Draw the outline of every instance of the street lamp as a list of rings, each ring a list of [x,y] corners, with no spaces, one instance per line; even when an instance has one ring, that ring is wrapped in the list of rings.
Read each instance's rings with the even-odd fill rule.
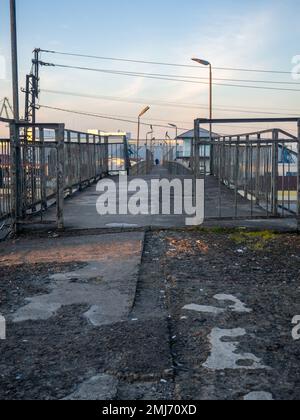
[[[176,159],[177,161],[178,153],[178,128],[176,124],[170,123],[169,122],[169,126],[175,129],[176,131],[176,140],[175,138],[176,142]]]
[[[209,68],[209,76],[210,80],[209,84],[210,84],[209,103],[209,116],[210,120],[212,120],[213,114],[213,84],[212,67],[211,63],[205,60],[200,59],[196,58],[192,58],[192,61],[204,66],[208,66]],[[212,139],[212,125],[210,122],[210,142]]]
[[[139,156],[140,138],[140,125],[141,117],[145,114],[150,110],[150,107],[148,106],[142,110],[138,116],[138,125],[137,142],[137,151],[136,155],[137,159],[137,165],[138,163]]]

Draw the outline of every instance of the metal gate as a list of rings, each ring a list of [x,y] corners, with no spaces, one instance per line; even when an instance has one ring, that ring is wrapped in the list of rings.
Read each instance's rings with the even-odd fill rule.
[[[300,178],[299,174],[300,162],[299,158],[300,146],[300,120],[293,118],[286,119],[216,120],[195,120],[195,127],[196,138],[192,148],[191,166],[198,177],[205,176],[205,219],[227,220],[241,219],[296,218],[300,222]],[[211,124],[242,123],[264,122],[298,122],[298,137],[280,129],[273,129],[238,135],[223,136],[219,137],[214,135],[211,139],[204,139],[199,136],[201,124]]]
[[[66,130],[63,124],[31,124],[10,122],[11,139],[2,141],[6,148],[6,158],[9,175],[5,177],[5,189],[0,189],[1,217],[12,217],[14,225],[38,222],[32,216],[40,215],[39,223],[49,223],[43,221],[43,215],[49,206],[56,205],[56,223],[58,228],[62,229],[64,224],[63,211],[65,198],[77,191],[81,190],[109,174],[128,170],[128,160],[126,137],[123,143],[110,143],[108,137],[92,134]]]

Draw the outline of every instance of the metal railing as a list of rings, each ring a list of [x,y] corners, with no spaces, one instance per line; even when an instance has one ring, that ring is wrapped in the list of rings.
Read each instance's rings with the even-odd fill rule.
[[[294,217],[297,213],[297,189],[298,167],[297,138],[282,130],[275,129],[243,135],[222,137],[211,143],[211,174],[217,178],[220,184],[226,185],[233,193],[234,198],[232,204],[234,212],[234,217],[239,217],[239,208],[240,196],[249,201],[249,217],[257,215],[259,206],[261,216],[272,217]],[[222,196],[220,191],[218,199],[219,216],[222,217]]]
[[[27,222],[29,217],[37,214],[41,215],[41,222],[44,214],[48,207],[56,203],[56,221],[59,228],[63,228],[63,204],[65,197],[92,184],[105,176],[123,171],[128,171],[129,163],[126,138],[124,138],[122,143],[110,142],[109,137],[69,130],[65,130],[64,124],[37,124],[33,125],[25,123],[17,124],[10,122],[11,140],[1,140],[0,145],[4,151],[6,165],[1,164],[2,174],[5,170],[9,174],[4,177],[0,191],[0,217],[6,217],[13,216],[14,222]]]
[[[275,218],[296,218],[299,229],[300,227],[300,118],[290,117],[288,118],[231,119],[217,119],[211,120],[199,119],[195,120],[195,138],[192,144],[191,166],[196,176],[205,176],[205,181],[206,218],[228,219]],[[211,140],[200,139],[200,126],[212,124],[234,124],[273,123],[297,123],[296,136],[280,129],[267,130],[238,135],[221,136]],[[200,159],[199,147],[209,146],[209,159],[204,159],[204,166]]]
[[[10,143],[10,139],[0,139],[0,222],[11,214],[11,179],[10,172],[11,162]]]

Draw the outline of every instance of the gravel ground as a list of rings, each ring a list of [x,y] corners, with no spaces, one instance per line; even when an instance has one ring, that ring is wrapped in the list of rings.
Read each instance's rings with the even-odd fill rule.
[[[50,320],[18,323],[8,322],[8,336],[6,341],[1,341],[0,378],[0,399],[62,399],[76,392],[80,385],[101,374],[109,375],[119,381],[114,399],[156,400],[173,399],[201,400],[205,399],[238,400],[253,392],[276,399],[300,400],[300,343],[292,339],[292,318],[300,313],[300,236],[287,234],[274,235],[268,232],[250,233],[245,230],[228,231],[214,230],[164,231],[147,234],[133,308],[128,320],[108,326],[94,327],[81,315],[88,310],[88,306],[80,305],[63,306]],[[59,260],[56,264],[30,264],[19,266],[1,267],[0,288],[1,314],[7,317],[25,303],[25,298],[46,293],[49,289],[49,275],[72,271],[84,267],[81,262],[59,264]],[[235,351],[220,353],[216,345],[233,345]],[[212,333],[223,330],[222,338],[217,344],[212,338]],[[225,367],[236,355],[236,366],[231,369]],[[258,368],[254,368],[250,355],[257,357]],[[238,358],[244,353],[251,354],[246,357]]]
[[[275,399],[300,399],[300,344],[292,339],[292,318],[300,312],[300,237],[296,235],[273,235],[268,232],[250,233],[246,231],[224,232],[216,230],[204,232],[166,233],[157,235],[156,242],[164,247],[163,267],[167,283],[167,305],[172,316],[172,349],[177,367],[175,378],[175,397],[186,399],[241,399],[252,392],[266,392]],[[233,341],[238,343],[235,353],[251,353],[258,357],[266,368],[246,370],[252,363],[246,361],[235,369],[209,369],[203,366],[212,352],[212,346],[209,337],[215,327],[227,331],[222,340],[225,344]],[[214,297],[219,294],[232,295],[244,303],[252,312],[237,313],[227,309],[218,315],[182,309],[187,305],[194,304],[225,308],[231,303],[217,301]],[[235,338],[229,338],[228,332],[238,328],[245,330],[245,335]],[[226,365],[225,354],[219,354],[216,361],[220,364]]]

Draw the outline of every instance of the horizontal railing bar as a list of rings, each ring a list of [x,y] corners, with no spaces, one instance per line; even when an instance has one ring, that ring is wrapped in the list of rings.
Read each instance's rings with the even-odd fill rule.
[[[300,121],[300,116],[298,117],[294,117],[272,118],[245,118],[217,119],[201,119],[203,118],[196,119],[196,123],[201,124],[229,124],[236,123],[234,124],[253,123],[265,123],[296,122]]]

